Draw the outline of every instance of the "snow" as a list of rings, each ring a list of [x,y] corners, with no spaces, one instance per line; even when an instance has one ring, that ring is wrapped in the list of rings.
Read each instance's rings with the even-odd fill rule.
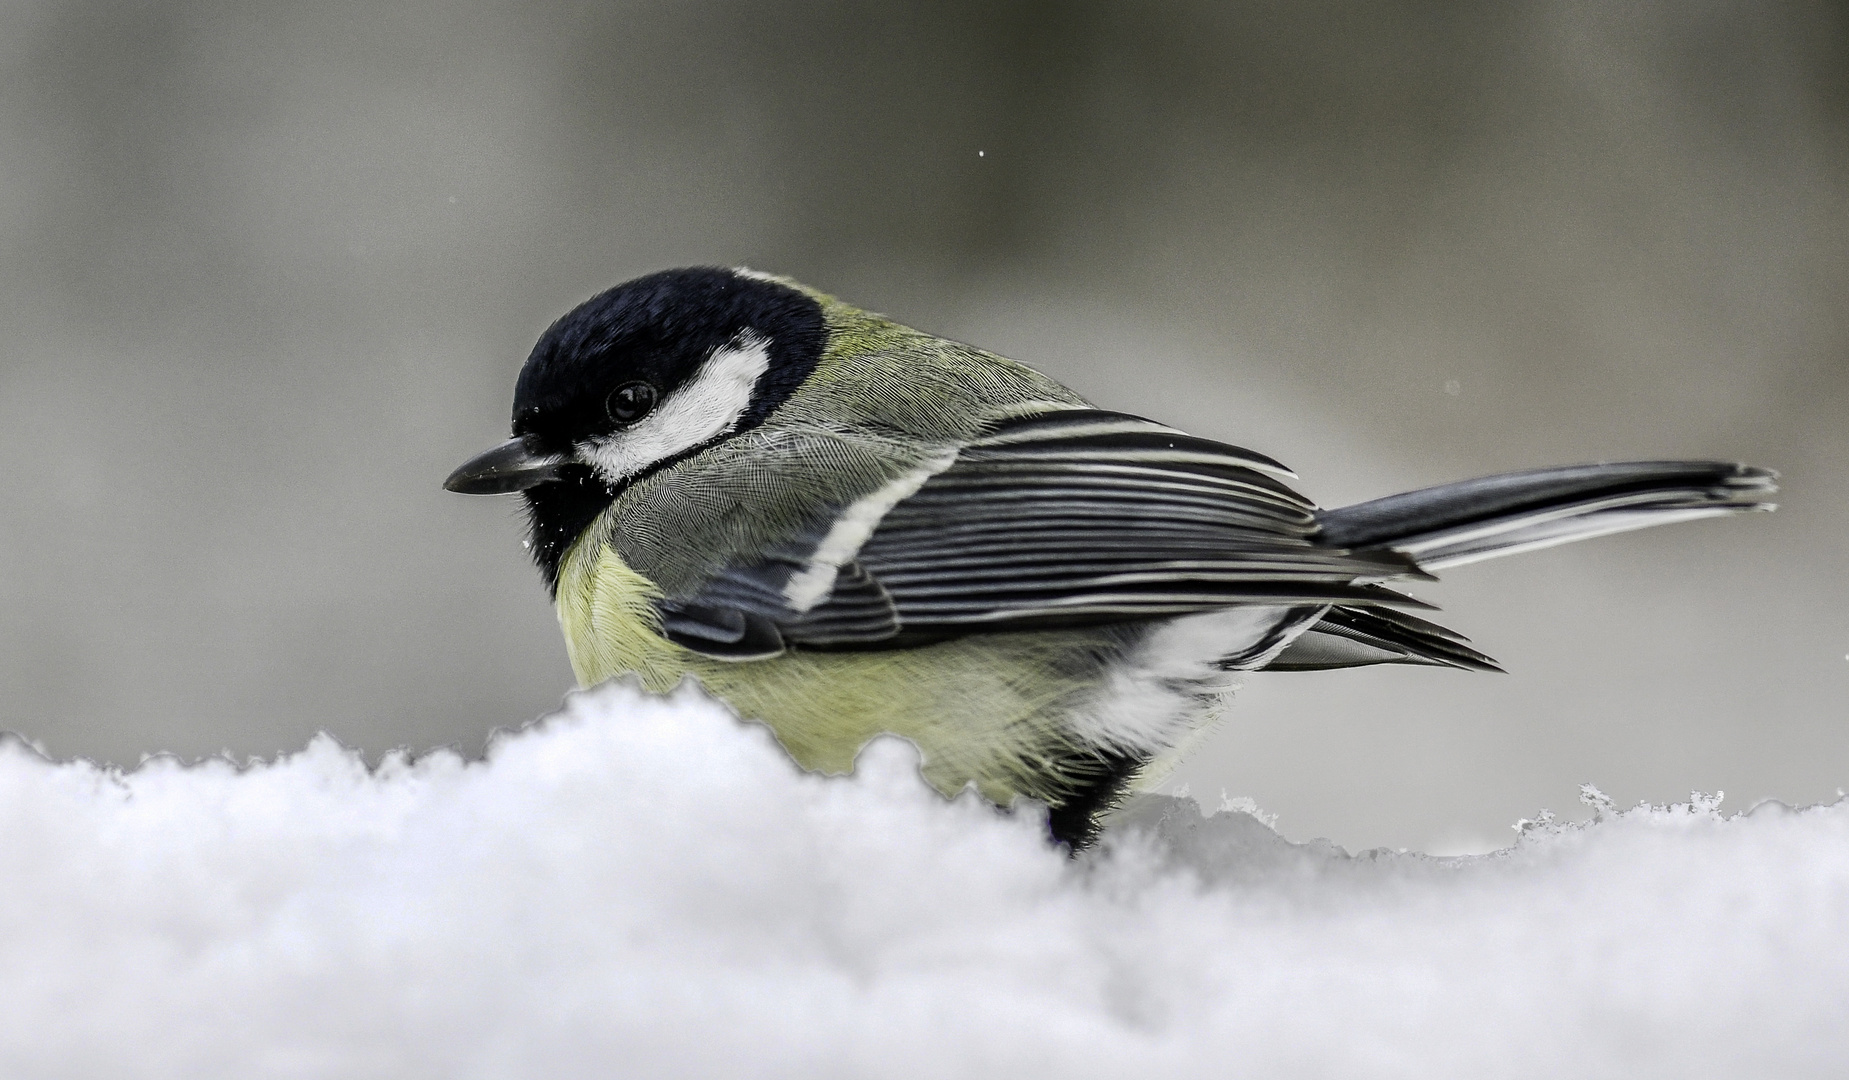
[[[327,737],[268,765],[152,759],[130,774],[47,760],[18,740],[0,745],[0,1075],[11,1077],[1392,1077],[1838,1076],[1849,1046],[1849,801],[1798,810],[1771,803],[1729,817],[1713,798],[1619,811],[1589,788],[1592,822],[1528,821],[1506,852],[1457,859],[1289,842],[1241,808],[1203,816],[1192,801],[1149,796],[1124,812],[1099,850],[1075,861],[1044,843],[1033,814],[938,798],[918,780],[914,751],[894,739],[872,744],[849,779],[799,774],[761,727],[740,723],[690,689],[664,701],[617,684],[571,698],[560,715],[498,739],[479,762],[446,751],[367,766]]]

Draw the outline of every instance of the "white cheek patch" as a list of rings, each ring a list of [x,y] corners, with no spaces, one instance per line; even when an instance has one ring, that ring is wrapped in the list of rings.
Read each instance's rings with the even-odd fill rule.
[[[748,331],[733,342],[714,351],[689,381],[671,393],[646,418],[612,435],[579,447],[579,459],[591,466],[606,483],[617,484],[657,464],[732,430],[751,406],[756,383],[769,366],[768,339]]]

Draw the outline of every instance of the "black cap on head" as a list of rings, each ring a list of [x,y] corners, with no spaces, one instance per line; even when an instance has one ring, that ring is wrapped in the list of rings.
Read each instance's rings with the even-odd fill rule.
[[[755,390],[750,408],[732,430],[753,428],[793,393],[818,363],[826,337],[823,313],[814,299],[786,285],[722,268],[693,268],[658,272],[622,284],[591,298],[554,323],[538,341],[519,377],[514,398],[513,431],[557,452],[612,428],[605,404],[612,390],[633,382],[647,382],[663,399],[690,378],[713,353],[749,332],[768,343],[769,363]]]

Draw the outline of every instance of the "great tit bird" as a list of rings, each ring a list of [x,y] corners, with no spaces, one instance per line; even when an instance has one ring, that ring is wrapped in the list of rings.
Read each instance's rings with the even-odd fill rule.
[[[552,594],[575,675],[586,687],[628,673],[659,693],[692,676],[745,717],[761,719],[803,767],[843,773],[873,736],[894,732],[919,746],[928,780],[947,795],[971,785],[1000,805],[1025,796],[1047,805],[1051,833],[1076,849],[1133,784],[1170,764],[1219,713],[1239,671],[1321,669],[1387,663],[1498,670],[1458,634],[1405,611],[1427,606],[1386,586],[1442,567],[1644,526],[1767,508],[1775,474],[1731,462],[1675,461],[1571,466],[1480,478],[1324,511],[1291,488],[1292,472],[1266,456],[1092,405],[1067,388],[1017,361],[909,328],[782,277],[736,268],[662,271],[609,289],[562,317],[539,340],[517,379],[510,440],[460,466],[444,486],[462,494],[524,493],[533,554]]]

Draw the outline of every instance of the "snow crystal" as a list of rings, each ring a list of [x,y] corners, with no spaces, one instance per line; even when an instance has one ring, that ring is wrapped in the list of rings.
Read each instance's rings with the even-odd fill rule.
[[[0,1072],[5,1077],[960,1077],[981,1076],[1478,1077],[1835,1076],[1849,1053],[1849,802],[1797,810],[1773,802],[1727,817],[1715,797],[1620,811],[1589,786],[1590,822],[1536,818],[1501,853],[1449,858],[1288,842],[1252,813],[1151,796],[1124,809],[1097,850],[1073,860],[1045,842],[1035,816],[936,796],[918,778],[914,751],[894,739],[870,745],[851,778],[798,773],[763,728],[740,723],[690,690],[664,701],[617,684],[571,698],[562,714],[496,741],[482,762],[447,752],[389,758],[374,770],[325,737],[273,764],[149,762],[129,774],[46,760],[17,740],[0,745]]]

